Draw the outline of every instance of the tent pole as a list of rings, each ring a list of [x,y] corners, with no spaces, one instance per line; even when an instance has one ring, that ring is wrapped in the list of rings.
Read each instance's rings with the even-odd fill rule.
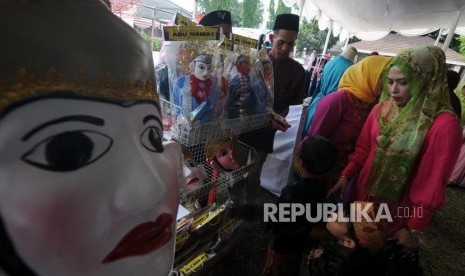
[[[153,11],[152,17],[151,32],[151,51],[154,51],[153,46],[154,42],[154,38],[155,22],[155,17],[156,13],[155,9],[151,10]]]
[[[196,21],[194,20],[196,20],[196,16],[197,10],[198,0],[195,0],[195,1],[192,13],[192,20]]]
[[[442,28],[440,28],[439,31],[438,36],[434,44],[434,46],[437,46],[439,42],[441,36],[442,30]]]
[[[305,2],[305,0],[300,0],[299,9],[299,17],[303,16],[302,15],[303,10]]]
[[[448,49],[453,36],[455,33],[456,28],[461,15],[461,12],[463,11],[457,11],[457,15],[455,20],[450,27],[445,41],[443,47],[442,45],[442,49],[445,53],[447,49]]]
[[[326,53],[329,42],[330,37],[332,32],[333,25],[333,21],[331,19],[329,23],[328,31],[324,47],[322,54],[325,55]]]

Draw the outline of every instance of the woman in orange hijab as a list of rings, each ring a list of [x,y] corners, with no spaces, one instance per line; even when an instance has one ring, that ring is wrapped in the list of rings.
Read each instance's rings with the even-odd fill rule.
[[[369,56],[347,69],[340,81],[337,91],[326,96],[319,102],[312,121],[310,131],[306,134],[305,139],[314,135],[320,135],[330,140],[338,147],[339,153],[339,159],[335,168],[330,172],[321,177],[326,184],[326,188],[330,189],[337,181],[341,172],[347,164],[349,154],[353,152],[356,140],[369,113],[380,96],[382,91],[382,87],[380,79],[383,70],[392,58],[381,56]]]

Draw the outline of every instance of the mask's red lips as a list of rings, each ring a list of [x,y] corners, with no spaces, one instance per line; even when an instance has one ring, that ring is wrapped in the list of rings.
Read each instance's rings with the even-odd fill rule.
[[[128,232],[111,252],[106,256],[102,262],[104,264],[112,262],[126,257],[144,255],[154,251],[161,247],[170,241],[172,237],[171,225],[174,220],[173,215],[164,213],[159,216],[155,222],[148,222],[140,224]]]

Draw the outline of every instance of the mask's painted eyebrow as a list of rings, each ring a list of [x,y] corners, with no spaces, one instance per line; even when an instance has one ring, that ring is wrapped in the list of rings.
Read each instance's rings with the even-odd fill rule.
[[[51,125],[57,124],[69,121],[76,121],[83,122],[96,125],[98,126],[102,126],[104,125],[104,121],[103,119],[91,116],[83,115],[75,115],[73,116],[68,116],[49,121],[42,124],[36,127],[30,131],[22,137],[22,141],[26,141],[27,140],[33,135],[42,129]]]
[[[157,121],[160,125],[161,126],[163,125],[162,122],[159,117],[158,117],[154,115],[148,115],[144,117],[143,120],[143,124],[144,124],[148,122],[146,121],[153,120]]]

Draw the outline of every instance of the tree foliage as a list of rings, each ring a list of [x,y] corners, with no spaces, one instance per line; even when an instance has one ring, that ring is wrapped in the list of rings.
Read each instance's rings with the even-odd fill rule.
[[[139,0],[110,0],[111,6],[111,10],[114,14],[120,16],[121,18],[122,13],[129,10],[135,5],[139,3]]]
[[[144,40],[149,48],[150,48],[154,51],[160,51],[162,45],[162,41],[161,38],[155,37],[153,37],[153,49],[151,46],[152,41],[152,37],[151,34],[149,34],[143,31],[140,31],[139,33],[140,35]]]
[[[268,10],[269,11],[269,15],[268,19],[267,24],[266,23],[268,29],[272,29],[273,28],[276,16],[277,15],[287,13],[291,13],[292,9],[291,8],[284,5],[283,0],[278,0],[278,5],[275,11],[275,5],[274,1],[276,0],[270,0],[270,6]]]
[[[321,31],[319,30],[317,21],[313,19],[313,20],[309,22],[304,18],[300,26],[297,43],[296,44],[297,51],[302,52],[304,47],[308,53],[314,50],[318,52],[322,52],[325,42],[328,30]],[[338,39],[331,35],[330,40],[328,44],[328,49],[332,47],[338,40]]]
[[[465,36],[459,36],[460,44],[460,53],[462,56],[462,58],[465,58]]]
[[[275,6],[274,0],[270,0],[270,3],[268,9],[269,17],[268,15],[268,20],[266,24],[266,28],[268,29],[272,29],[273,27],[276,15]]]
[[[287,13],[291,13],[291,8],[284,5],[283,0],[278,0],[278,4],[276,12],[276,15]],[[273,23],[274,25],[274,20]]]
[[[242,5],[242,10],[241,14],[242,18],[242,27],[247,28],[257,28],[261,24],[263,17],[263,5],[261,1],[253,0],[243,0]]]

